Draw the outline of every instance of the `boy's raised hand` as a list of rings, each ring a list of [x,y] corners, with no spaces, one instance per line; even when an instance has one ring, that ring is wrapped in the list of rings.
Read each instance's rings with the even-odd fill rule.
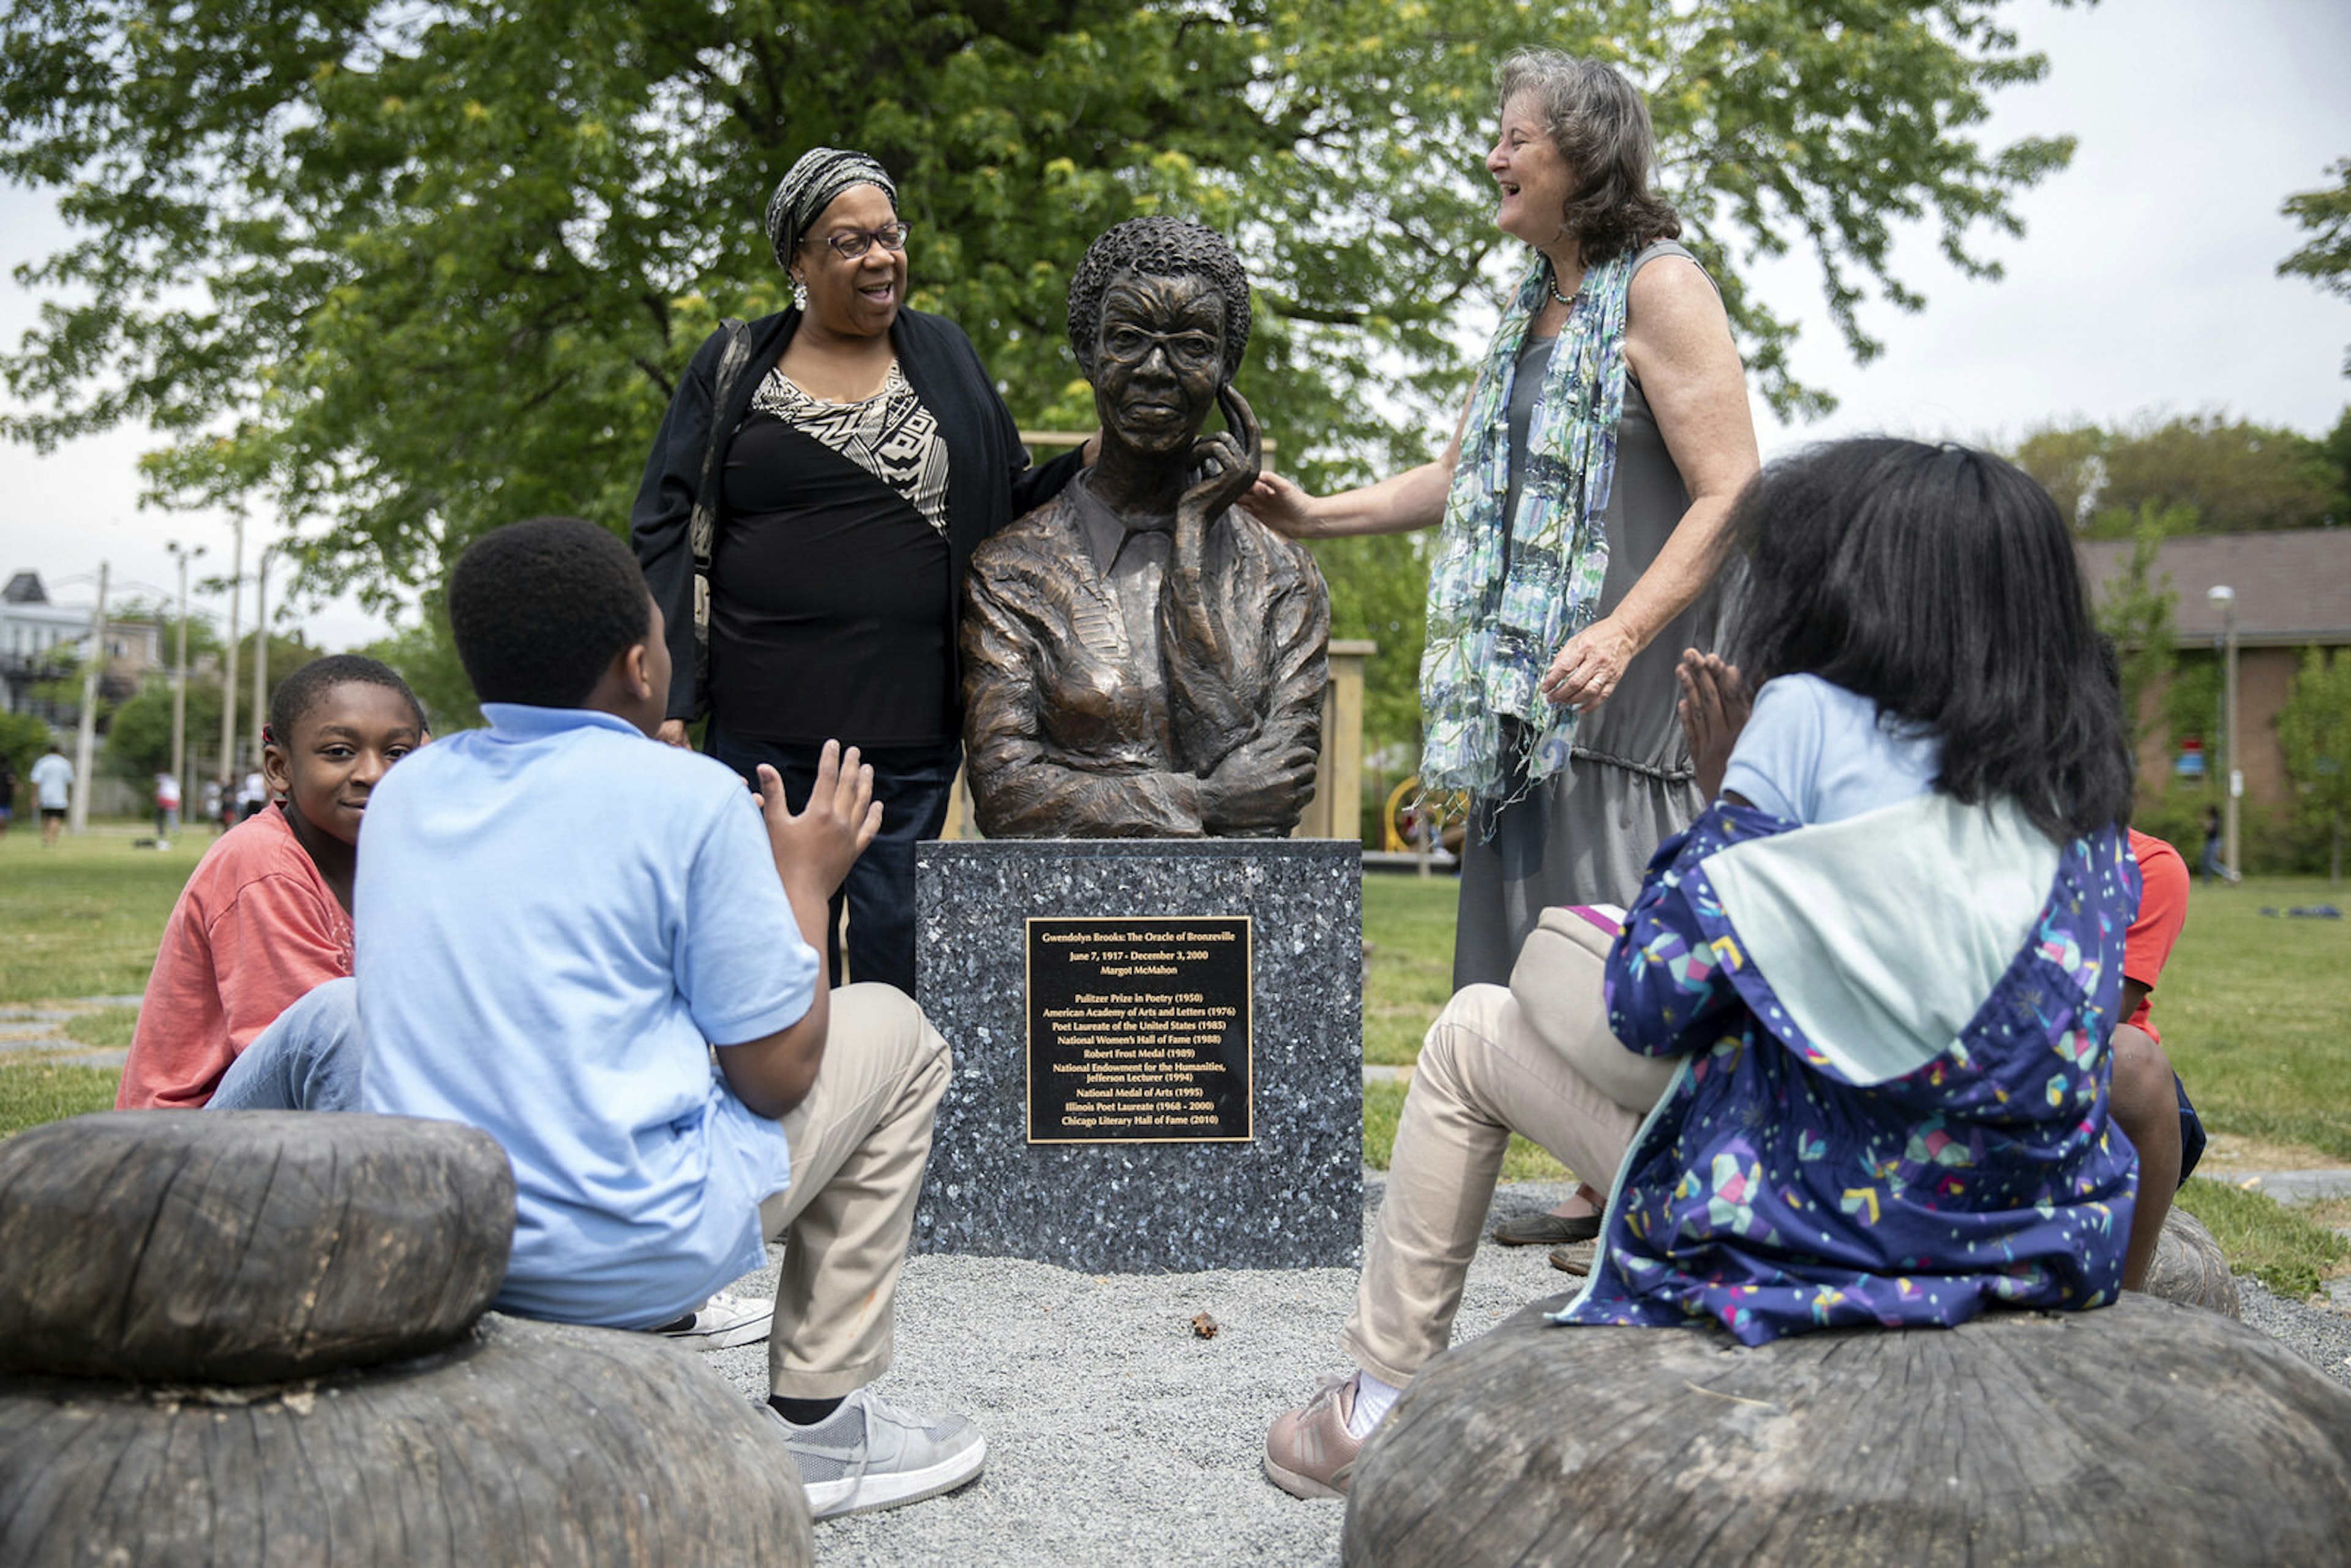
[[[799,887],[810,888],[826,901],[839,888],[848,871],[877,834],[883,817],[883,803],[873,800],[873,771],[853,746],[843,752],[837,740],[825,743],[807,807],[796,815],[789,808],[780,779],[774,768],[762,763],[758,769],[760,806],[779,874],[789,893]]]

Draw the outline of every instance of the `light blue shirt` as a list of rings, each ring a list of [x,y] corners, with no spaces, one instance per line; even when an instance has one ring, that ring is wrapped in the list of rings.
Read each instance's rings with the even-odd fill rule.
[[[636,1329],[673,1321],[764,1260],[757,1204],[789,1183],[782,1127],[748,1111],[713,1071],[707,1044],[743,1044],[789,1027],[810,1007],[819,969],[781,889],[762,821],[737,775],[711,759],[653,742],[623,720],[594,711],[484,704],[491,727],[443,737],[409,757],[373,792],[360,840],[355,897],[355,967],[367,1054],[362,1100],[367,1110],[464,1122],[490,1132],[509,1155],[517,1183],[517,1230],[499,1308],[528,1316]]]
[[[1881,723],[1876,702],[1812,674],[1792,674],[1766,681],[1733,747],[1722,784],[1723,792],[1736,792],[1760,810],[1808,825],[1831,823],[1930,792],[1940,768],[1941,738],[1914,728]]]

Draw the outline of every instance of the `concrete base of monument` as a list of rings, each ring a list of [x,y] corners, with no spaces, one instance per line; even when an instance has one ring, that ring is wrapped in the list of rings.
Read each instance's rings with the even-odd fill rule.
[[[917,849],[917,998],[955,1051],[955,1076],[940,1107],[912,1249],[1017,1257],[1095,1273],[1249,1268],[1352,1267],[1359,1261],[1362,1205],[1361,868],[1355,842],[1315,840],[1096,841],[927,841]]]

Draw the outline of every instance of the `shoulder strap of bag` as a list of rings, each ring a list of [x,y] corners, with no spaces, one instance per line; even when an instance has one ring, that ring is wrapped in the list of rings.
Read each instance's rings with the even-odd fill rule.
[[[746,321],[730,318],[720,322],[726,342],[716,375],[705,449],[689,521],[689,543],[694,565],[694,686],[697,716],[707,711],[710,652],[711,589],[710,579],[719,497],[716,488],[719,455],[730,433],[725,426],[726,412],[750,355],[751,337]]]

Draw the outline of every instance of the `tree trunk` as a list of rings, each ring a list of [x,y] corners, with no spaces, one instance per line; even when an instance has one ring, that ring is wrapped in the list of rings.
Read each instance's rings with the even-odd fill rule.
[[[1719,1329],[1552,1328],[1536,1315],[1570,1299],[1544,1301],[1429,1363],[1367,1448],[1354,1472],[1342,1548],[1347,1564],[1819,1564],[2340,1563],[2351,1532],[2351,1396],[2269,1337],[2220,1316],[2131,1292],[2114,1307],[2076,1313],[1993,1312],[1957,1329],[1823,1331],[1743,1349]]]
[[[225,1383],[272,1382],[426,1352],[459,1338],[486,1309],[504,1281],[514,1220],[514,1179],[502,1148],[484,1133],[451,1123],[357,1114],[141,1111],[93,1113],[27,1130],[0,1145],[0,1373]]]
[[[24,1568],[90,1563],[420,1568],[802,1565],[812,1562],[811,1523],[795,1463],[776,1426],[688,1352],[650,1336],[491,1316],[458,1344],[426,1357],[269,1389],[164,1391],[89,1380],[0,1379],[0,1562]]]

